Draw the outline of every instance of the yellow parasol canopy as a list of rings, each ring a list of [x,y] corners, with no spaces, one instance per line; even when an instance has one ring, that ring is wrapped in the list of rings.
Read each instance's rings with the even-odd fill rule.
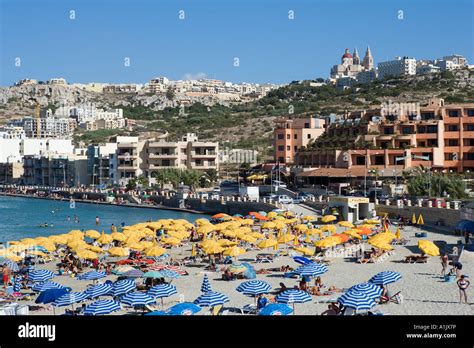
[[[224,250],[223,255],[228,256],[235,257],[243,254],[246,253],[246,250],[242,248],[236,247],[238,246],[234,246]]]
[[[228,240],[229,239],[219,239],[217,242],[220,246],[225,247],[233,246],[237,245],[237,242]]]
[[[219,245],[217,243],[216,245],[212,245],[206,248],[203,248],[203,251],[207,254],[218,254],[222,253],[225,249]]]
[[[334,225],[325,225],[320,228],[320,230],[323,232],[327,232],[325,231],[329,232],[334,233],[336,232],[336,226]]]
[[[166,249],[161,247],[157,245],[155,245],[145,250],[145,255],[149,257],[158,257],[163,255],[166,253]]]
[[[262,249],[273,247],[277,245],[278,245],[278,241],[274,239],[265,239],[257,244],[258,247]]]
[[[98,258],[98,255],[95,253],[89,250],[83,249],[79,250],[78,250],[76,254],[79,258],[92,260]]]
[[[354,225],[348,221],[342,221],[338,222],[338,225],[344,227],[350,228],[354,228]]]
[[[420,214],[417,222],[418,225],[424,225],[424,221],[422,216],[420,212]]]
[[[181,240],[177,238],[173,237],[167,237],[169,238],[164,238],[160,241],[164,244],[172,245],[173,246],[177,246],[177,245],[181,244]]]
[[[249,234],[245,234],[247,235],[244,235],[240,237],[239,236],[240,240],[250,243],[254,243],[258,240],[255,237]]]
[[[337,218],[337,217],[333,215],[326,215],[320,220],[324,223],[327,223],[332,222],[338,219]]]
[[[315,243],[316,246],[322,248],[328,248],[342,243],[341,239],[335,236],[330,236],[316,242]]]
[[[294,250],[308,256],[313,256],[315,251],[312,249],[305,247],[298,247],[294,248]]]
[[[86,249],[97,253],[104,253],[104,250],[98,246],[89,245]]]
[[[112,236],[103,232],[102,231],[102,235],[96,240],[101,244],[107,244],[112,242],[113,240]]]
[[[350,236],[351,237],[358,239],[362,239],[362,237],[355,231],[351,229],[344,231],[343,233]]]
[[[294,240],[295,236],[291,234],[285,234],[283,235],[277,239],[277,242],[280,244],[284,244]]]
[[[365,223],[370,225],[374,225],[382,223],[378,220],[372,219],[368,219],[370,220],[366,220]]]
[[[309,229],[307,225],[301,224],[297,225],[296,224],[295,229],[299,232],[304,232],[308,230]]]
[[[427,240],[419,240],[418,243],[418,247],[423,253],[428,255],[431,256],[439,256],[440,254],[439,248],[431,241]]]
[[[118,241],[125,241],[127,237],[126,236],[125,234],[119,232],[115,232],[111,234],[112,239]]]
[[[127,256],[129,255],[129,253],[125,248],[117,247],[113,247],[107,251],[110,255],[118,257]]]
[[[368,243],[374,247],[379,249],[386,250],[392,250],[393,248],[387,241],[381,240],[369,240]]]
[[[266,222],[261,225],[262,230],[263,229],[274,229],[275,227],[275,223],[270,221],[268,221]]]
[[[85,236],[92,239],[96,239],[100,237],[101,235],[98,231],[94,230],[89,230],[85,232]]]

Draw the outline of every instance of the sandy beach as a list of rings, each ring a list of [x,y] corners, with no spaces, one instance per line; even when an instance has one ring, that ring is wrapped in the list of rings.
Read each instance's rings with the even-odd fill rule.
[[[391,303],[377,305],[374,309],[393,315],[473,315],[472,289],[467,290],[470,304],[459,304],[459,295],[456,283],[445,282],[440,276],[441,266],[439,257],[430,257],[427,263],[411,264],[401,262],[406,256],[419,253],[417,246],[418,239],[414,235],[422,229],[412,226],[405,226],[401,236],[409,240],[408,244],[394,246],[394,255],[389,256],[384,262],[361,264],[340,257],[330,258],[329,271],[322,275],[322,282],[328,286],[332,285],[344,289],[366,281],[379,272],[389,270],[402,274],[402,279],[388,286],[392,294],[401,291],[404,300],[401,304]],[[225,281],[221,279],[221,272],[204,271],[205,264],[181,267],[190,274],[171,280],[179,293],[163,300],[165,309],[181,301],[193,302],[201,293],[200,289],[204,274],[208,275],[213,290],[227,295],[231,300],[223,306],[240,308],[254,302],[253,298],[244,295],[236,291],[236,287],[245,280]],[[341,294],[336,293],[328,296],[312,296],[313,301],[295,305],[296,315],[320,315],[327,307],[327,301],[331,299],[335,301]],[[255,256],[262,251],[252,250],[238,257],[239,261],[252,263],[256,270],[273,268],[288,265],[294,268],[299,266],[290,256],[283,256],[271,263],[255,263]],[[284,278],[282,272],[273,272],[269,274],[257,274],[257,279],[264,280],[272,286],[272,290],[278,289],[281,281],[289,288],[298,284],[299,279]],[[83,291],[92,281],[80,280],[66,276],[57,276],[51,280],[71,288],[75,291]],[[426,239],[434,241],[439,245],[445,242],[449,251],[457,243],[460,237],[429,231]],[[179,259],[190,255],[191,247],[170,248],[169,253],[173,259]],[[473,268],[472,256],[468,257],[469,251],[460,259],[463,264],[463,273],[468,275]],[[53,306],[45,305],[46,309],[37,311],[30,310],[30,315],[53,315]],[[36,269],[48,269],[57,273],[55,261],[42,265],[38,265]],[[110,315],[120,315],[136,312],[133,308],[122,305],[122,310]],[[69,307],[56,307],[55,311],[56,315],[62,315]],[[113,281],[117,279],[117,275],[110,275],[100,280],[102,282],[109,279]],[[20,301],[21,304],[34,305],[35,295],[31,301]],[[210,310],[204,307],[197,315],[202,315]],[[345,229],[341,227],[337,228],[339,232]],[[282,245],[279,250],[286,249]],[[22,290],[23,294],[30,290]],[[85,301],[86,305],[93,301]],[[110,298],[108,295],[101,298]],[[368,244],[366,249],[371,249]]]

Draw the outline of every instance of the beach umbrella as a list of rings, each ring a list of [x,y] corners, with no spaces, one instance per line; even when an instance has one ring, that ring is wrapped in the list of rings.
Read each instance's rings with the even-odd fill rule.
[[[421,213],[420,213],[417,223],[417,225],[424,225],[424,221]]]
[[[340,226],[350,228],[354,228],[354,225],[348,221],[339,221],[338,224]]]
[[[355,230],[350,229],[343,232],[343,234],[345,234],[353,238],[359,239],[363,239],[362,238]]]
[[[227,214],[223,213],[219,213],[214,215],[210,218],[215,219],[219,219],[227,217],[231,217]]]
[[[164,275],[159,271],[149,271],[143,274],[143,278],[153,278],[155,279],[164,278]]]
[[[139,278],[143,277],[144,274],[145,273],[137,269],[132,269],[122,274],[121,276],[127,278]]]
[[[126,250],[126,249],[118,247],[114,247],[110,249],[106,252],[108,253],[112,256],[122,257],[125,256],[129,256],[129,251]]]
[[[241,240],[248,243],[255,243],[257,241],[256,237],[255,237],[252,235],[247,234],[242,236],[241,235],[240,240]]]
[[[370,298],[367,294],[359,291],[353,290],[348,291],[338,298],[338,302],[345,307],[352,308],[356,310],[367,310],[372,308],[376,304],[374,299]]]
[[[332,222],[338,219],[337,218],[337,217],[333,215],[326,215],[320,220],[324,223],[327,223]]]
[[[212,291],[212,290],[207,274],[205,274],[203,280],[201,287],[201,292],[205,293],[208,292]]]
[[[95,253],[89,250],[83,249],[79,250],[78,250],[76,254],[77,257],[82,259],[93,260],[98,259],[98,255]]]
[[[113,300],[99,300],[85,307],[84,314],[87,315],[103,315],[108,314],[121,309],[120,304],[120,303]]]
[[[275,223],[273,222],[270,221],[263,223],[261,226],[262,229],[274,229],[275,227]]]
[[[71,292],[66,294],[65,294],[58,298],[54,301],[53,306],[61,307],[64,306],[71,305],[75,303],[80,302],[88,298],[88,294],[85,292]]]
[[[94,230],[89,230],[85,232],[85,236],[92,239],[96,239],[100,237],[101,235],[98,231]]]
[[[303,265],[313,263],[315,262],[307,258],[300,256],[294,256],[293,259],[295,262]]]
[[[270,316],[277,315],[287,315],[292,313],[293,312],[292,308],[285,304],[279,303],[273,303],[268,305],[261,309],[258,313],[258,315]]]
[[[105,234],[103,231],[102,234],[96,241],[100,243],[101,244],[108,244],[112,242],[113,241],[113,237],[109,234]]]
[[[188,302],[184,302],[175,305],[167,309],[166,312],[169,315],[192,315],[200,311],[201,311],[201,307],[198,306],[193,303]]]
[[[9,259],[6,259],[2,261],[1,264],[8,267],[11,271],[16,272],[20,271],[19,270],[19,267],[17,263]],[[54,274],[53,275],[54,277]]]
[[[309,230],[308,226],[304,224],[298,224],[300,225],[296,225],[295,228],[298,232],[307,232],[305,231]]]
[[[367,295],[370,299],[375,300],[381,296],[383,291],[381,287],[372,283],[365,282],[367,283],[363,283],[355,285],[350,288],[349,288],[348,292],[353,291],[355,291],[363,293]]]
[[[291,234],[285,234],[283,235],[277,239],[277,242],[281,244],[284,244],[294,240],[294,238],[295,236]]]
[[[126,236],[125,234],[118,232],[114,232],[109,236],[111,236],[113,240],[120,241],[125,241],[127,237]]]
[[[110,294],[113,288],[113,285],[109,283],[103,283],[105,284],[100,284],[90,287],[85,290],[85,292],[90,299],[100,297],[98,296],[106,295]]]
[[[241,264],[237,264],[233,263],[229,268],[229,271],[234,274],[239,274],[247,271],[248,268],[245,265]]]
[[[233,246],[237,245],[237,242],[228,240],[229,239],[219,239],[217,242],[220,246],[225,247]]]
[[[236,289],[239,292],[241,292],[245,294],[245,295],[256,296],[260,294],[267,293],[271,290],[271,286],[266,282],[261,280],[250,280],[240,284]]]
[[[144,249],[144,247],[138,242],[130,241],[130,242],[126,244],[126,248],[127,247],[134,250],[140,251]]]
[[[258,247],[262,249],[273,247],[277,246],[278,245],[278,241],[274,239],[265,239],[257,244]]]
[[[49,282],[35,283],[37,284],[33,285],[32,290],[36,292],[42,292],[46,290],[53,289],[66,289],[64,286],[55,282],[51,282],[47,281]]]
[[[374,219],[368,219],[370,220],[366,220],[365,223],[371,225],[376,225],[381,223],[381,221]]]
[[[306,215],[308,216],[303,216],[302,220],[309,221],[313,221],[317,220],[317,217],[316,217],[312,215]]]
[[[224,294],[211,291],[204,293],[195,300],[194,303],[195,304],[201,307],[214,307],[218,305],[221,305],[227,302],[229,302],[229,298],[225,295]]]
[[[93,270],[79,276],[78,279],[81,280],[96,280],[107,276],[105,272],[100,272]]]
[[[393,247],[385,241],[381,240],[376,240],[370,241],[369,239],[369,244],[376,248],[384,250],[393,250]]]
[[[246,253],[246,250],[242,248],[235,246],[233,247],[227,248],[223,253],[223,255],[227,256],[236,257],[238,256]]]
[[[336,231],[336,226],[334,225],[323,225],[325,226],[321,226],[320,231],[322,232],[326,232],[326,231],[331,233],[335,233]]]
[[[113,286],[111,293],[112,296],[119,296],[127,293],[130,292],[136,288],[136,284],[134,280],[130,279],[124,279],[126,280],[121,280],[114,283]]]
[[[392,283],[398,281],[402,277],[399,273],[391,271],[384,271],[379,273],[372,277],[369,281],[370,282],[377,285],[384,285]]]
[[[330,237],[327,237],[314,243],[315,245],[321,248],[327,248],[340,244],[341,242],[340,238],[332,236],[328,236]]]
[[[167,237],[169,238],[164,238],[160,241],[164,244],[170,245],[172,246],[176,246],[180,244],[181,244],[182,241],[180,239],[173,237]]]
[[[204,248],[203,247],[203,251],[207,254],[218,254],[222,253],[225,249],[219,245],[218,244],[216,245],[212,245],[208,247]]]
[[[312,256],[314,255],[315,251],[316,250],[305,247],[295,247],[294,250],[303,254],[303,255]]]
[[[28,280],[36,283],[37,282],[44,282],[51,279],[56,276],[55,275],[53,271],[47,270],[35,270],[28,273]]]
[[[88,245],[86,242],[80,239],[76,240],[74,240],[68,243],[67,246],[72,249],[81,249],[81,248],[85,249]]]
[[[145,250],[145,255],[149,257],[157,257],[161,256],[166,253],[166,249],[158,246],[156,245],[153,246]]]
[[[427,240],[419,240],[418,243],[418,248],[425,254],[431,256],[439,256],[440,254],[439,248],[431,241]]]
[[[21,282],[23,278],[21,275],[17,275],[16,277],[15,275],[13,287],[14,292],[18,292],[20,291],[22,287],[22,283]]]
[[[401,237],[401,233],[400,228],[397,228],[396,233],[395,232],[396,239],[400,239]]]
[[[38,296],[35,301],[35,303],[40,303],[47,304],[55,301],[55,300],[68,293],[68,289],[63,287],[61,288],[52,288],[43,290]]]
[[[293,312],[294,310],[294,304],[297,303],[303,303],[308,302],[312,300],[312,297],[306,292],[301,290],[293,289],[288,289],[290,290],[286,290],[280,294],[276,296],[276,302],[281,303],[289,304],[293,304]]]
[[[87,245],[87,250],[89,250],[96,253],[104,253],[105,251],[103,249],[98,246],[93,245],[89,245],[88,247]]]
[[[134,307],[137,306],[143,306],[152,304],[156,302],[154,298],[147,294],[142,292],[130,292],[125,295],[121,298],[120,302]]]
[[[176,287],[170,284],[161,284],[151,288],[147,293],[150,296],[154,298],[159,298],[161,299],[162,309],[164,305],[163,301],[163,298],[168,297],[172,295],[177,294],[177,290]]]
[[[328,269],[326,265],[320,264],[314,262],[307,264],[306,264],[299,267],[290,273],[296,274],[302,276],[309,276],[314,277],[325,273]]]

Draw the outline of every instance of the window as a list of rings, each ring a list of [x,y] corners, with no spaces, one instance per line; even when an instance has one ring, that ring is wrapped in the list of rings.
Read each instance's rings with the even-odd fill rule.
[[[357,156],[356,159],[356,164],[359,165],[365,165],[365,157],[363,156]]]
[[[447,130],[448,131],[459,131],[459,129],[458,125],[448,125]]]
[[[294,150],[295,152],[299,149],[298,148],[297,146],[294,146]]]
[[[310,128],[310,123],[305,123],[304,126],[304,128]]]
[[[459,117],[459,113],[458,110],[448,110],[448,116],[451,117]]]
[[[385,161],[384,156],[375,156],[375,161],[374,161],[375,163],[373,164],[378,165],[384,165]]]
[[[284,147],[285,146],[282,145],[278,146],[278,151],[284,151]]]
[[[464,139],[464,146],[474,146],[474,139],[470,138],[472,139]]]
[[[288,140],[292,138],[291,137],[290,134],[287,134],[287,138]]]
[[[470,152],[468,153],[464,153],[464,157],[463,155],[464,160],[474,160],[474,153]]]
[[[474,117],[474,109],[468,109],[467,112],[467,116],[470,117]]]
[[[284,139],[284,134],[278,134],[278,139],[281,139],[279,140]]]
[[[394,131],[393,127],[386,127],[388,128],[384,128],[384,134],[393,134],[394,132]]]
[[[307,134],[307,139],[311,139],[311,134]]]
[[[284,162],[284,157],[278,157],[278,161],[281,162],[285,163]]]
[[[448,144],[446,145],[451,146],[459,146],[459,142],[458,139],[448,139]]]
[[[294,139],[297,139],[298,138],[296,133],[295,135],[294,133]]]
[[[474,124],[466,124],[465,130],[468,131],[474,131]]]
[[[427,133],[437,133],[438,131],[438,127],[433,125],[431,126],[427,126]]]
[[[287,151],[290,151],[291,150],[291,146],[287,145]]]
[[[413,134],[413,128],[411,127],[402,127],[402,134]]]
[[[425,113],[421,113],[421,119],[425,120],[434,119],[435,117],[435,116],[434,112],[423,112]]]

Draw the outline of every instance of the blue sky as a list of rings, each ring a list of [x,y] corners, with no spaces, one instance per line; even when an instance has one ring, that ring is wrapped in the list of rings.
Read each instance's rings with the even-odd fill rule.
[[[345,48],[358,47],[360,55],[364,54],[366,46],[370,45],[376,63],[382,61],[405,55],[417,58],[436,58],[453,53],[463,54],[474,64],[474,29],[473,25],[474,9],[472,0],[219,0],[1,0],[0,85],[4,86],[26,77],[45,80],[51,77],[64,77],[70,82],[145,82],[155,76],[167,76],[172,79],[180,79],[191,76],[204,76],[232,81],[287,83],[293,80],[327,77],[331,66],[338,63]],[[179,20],[178,14],[180,10],[185,10],[185,20]],[[69,10],[75,10],[76,20],[69,19]],[[404,10],[404,20],[398,20],[398,10]],[[125,57],[130,57],[130,68],[123,65]],[[289,10],[294,10],[294,20],[287,19]],[[15,67],[15,57],[21,58],[21,67]],[[234,57],[239,57],[240,67],[234,67]]]

